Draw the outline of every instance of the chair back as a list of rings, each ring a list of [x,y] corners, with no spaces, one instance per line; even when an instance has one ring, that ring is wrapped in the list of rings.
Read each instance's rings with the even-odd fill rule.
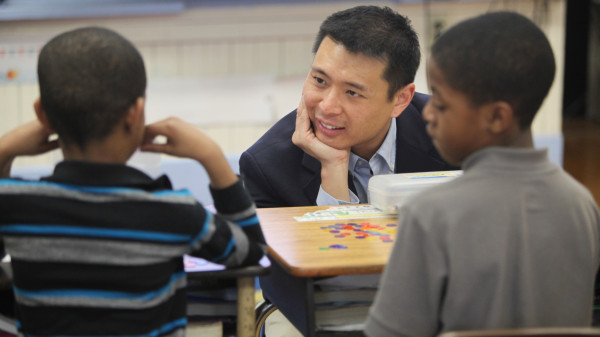
[[[582,327],[554,327],[552,328],[524,328],[514,329],[492,330],[481,330],[459,331],[451,331],[440,334],[436,337],[523,337],[527,336],[544,337],[561,337],[596,336],[600,337],[600,328]]]

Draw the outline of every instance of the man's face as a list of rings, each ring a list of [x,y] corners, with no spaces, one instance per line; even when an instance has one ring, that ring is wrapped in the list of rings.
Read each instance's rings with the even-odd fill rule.
[[[350,53],[343,45],[337,43],[329,37],[325,37],[317,51],[303,89],[304,102],[314,129],[317,138],[327,145],[337,149],[350,149],[358,155],[366,159],[370,159],[380,146],[385,138],[392,118],[402,111],[395,113],[394,99],[388,100],[388,90],[389,84],[382,78],[386,63],[363,54]]]

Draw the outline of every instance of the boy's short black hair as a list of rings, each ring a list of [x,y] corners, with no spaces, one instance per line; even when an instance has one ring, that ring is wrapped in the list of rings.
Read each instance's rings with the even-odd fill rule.
[[[49,41],[40,52],[38,64],[38,76],[42,106],[45,111],[50,124],[64,142],[84,148],[91,140],[102,140],[110,133],[138,98],[145,96],[146,82],[146,75],[142,57],[132,43],[117,33],[108,29],[96,27],[86,27],[62,33]]]
[[[414,82],[414,78],[420,62],[420,48],[417,34],[413,29],[408,18],[397,13],[388,7],[368,6],[359,6],[337,12],[329,16],[321,25],[313,46],[313,53],[316,53],[323,39],[328,36],[338,43],[342,44],[351,53],[361,53],[370,57],[376,58],[386,63],[383,78],[389,83],[388,98],[391,100],[396,92],[407,84]]]
[[[444,75],[449,84],[457,90],[466,94],[474,105],[478,105],[495,101],[506,101],[512,106],[522,129],[529,128],[537,112],[551,87],[555,73],[555,61],[550,44],[544,33],[529,19],[517,13],[502,11],[488,13],[462,22],[452,27],[438,38],[432,47],[431,56]]]

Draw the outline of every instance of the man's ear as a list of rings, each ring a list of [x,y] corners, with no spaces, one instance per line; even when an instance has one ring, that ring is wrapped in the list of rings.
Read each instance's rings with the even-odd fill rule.
[[[134,103],[130,107],[125,118],[124,122],[124,126],[126,131],[130,132],[134,130],[138,130],[145,125],[145,114],[144,110],[145,106],[145,97],[138,97]]]
[[[411,102],[415,92],[415,87],[414,83],[409,83],[403,87],[398,90],[395,94],[393,98],[394,106],[391,115],[392,118],[398,117],[406,108]]]
[[[496,101],[498,102],[489,103],[485,108],[485,115],[488,128],[493,134],[502,134],[506,132],[512,128],[517,121],[512,106],[506,102],[502,101]]]
[[[38,97],[34,102],[33,107],[38,120],[44,127],[54,133],[54,131],[48,120],[46,113],[41,104],[41,98]]]

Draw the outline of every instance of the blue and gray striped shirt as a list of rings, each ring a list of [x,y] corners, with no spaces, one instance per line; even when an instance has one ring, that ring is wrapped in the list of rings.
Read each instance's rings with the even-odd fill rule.
[[[265,241],[256,216],[254,204],[240,181],[224,190],[211,190],[217,214],[208,213],[187,190],[173,191],[167,176],[154,180],[136,169],[122,165],[65,161],[58,164],[52,176],[36,181],[9,179],[0,180],[0,256],[10,253],[19,327],[22,334],[33,336],[127,336],[134,337],[183,336],[186,319],[185,273],[183,267],[182,254],[190,254],[231,267],[256,264],[264,253]]]

